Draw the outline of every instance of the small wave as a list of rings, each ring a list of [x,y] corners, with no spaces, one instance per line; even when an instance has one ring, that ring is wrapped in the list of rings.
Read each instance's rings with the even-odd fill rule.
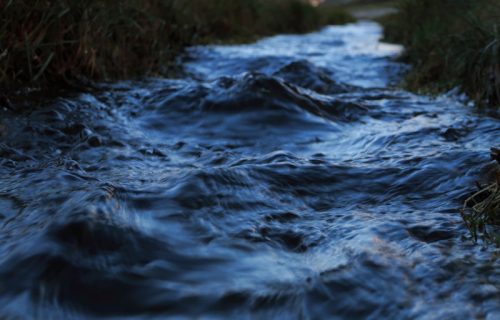
[[[387,58],[397,51],[379,43],[380,30],[375,23],[360,23],[339,27],[331,27],[314,34],[280,36],[249,45],[195,49],[202,54],[187,63],[196,74],[179,79],[152,79],[103,84],[100,89],[39,104],[17,112],[0,110],[0,318],[229,318],[386,318],[493,318],[498,307],[499,264],[496,249],[473,246],[458,211],[474,180],[487,178],[494,165],[487,165],[488,147],[500,141],[498,114],[471,110],[451,96],[435,99],[387,87],[387,76],[401,67]]]
[[[305,60],[299,60],[288,64],[273,74],[275,76],[281,78],[287,82],[300,87],[308,89],[323,94],[333,94],[351,92],[355,89],[349,86],[340,84],[333,80],[329,70],[318,67]]]

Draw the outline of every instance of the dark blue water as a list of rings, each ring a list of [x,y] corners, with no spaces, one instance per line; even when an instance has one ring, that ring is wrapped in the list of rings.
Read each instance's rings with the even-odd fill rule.
[[[248,45],[192,48],[184,62],[186,77],[176,80],[162,79],[104,84],[99,91],[37,103],[21,112],[0,111],[0,319],[152,318],[315,319],[345,318],[500,319],[500,249],[474,244],[458,212],[464,199],[473,189],[473,182],[489,176],[488,148],[500,142],[500,120],[495,114],[479,111],[453,93],[435,98],[410,93],[393,87],[404,67],[392,60],[402,49],[379,42],[380,28],[375,23],[359,23],[301,36],[278,36]]]

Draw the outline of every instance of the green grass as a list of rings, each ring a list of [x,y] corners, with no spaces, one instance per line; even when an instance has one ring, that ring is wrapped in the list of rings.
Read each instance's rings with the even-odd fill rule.
[[[441,92],[458,86],[472,98],[480,103],[495,106],[500,106],[500,3],[496,0],[400,0],[398,4],[399,13],[381,20],[385,28],[385,40],[404,44],[406,49],[404,58],[414,66],[406,79],[407,85],[410,89],[434,92]]]
[[[27,87],[51,87],[80,82],[84,79],[96,80],[125,79],[144,76],[163,75],[182,49],[189,45],[218,42],[236,42],[251,41],[258,37],[281,33],[300,33],[313,30],[325,24],[343,23],[349,20],[348,16],[336,10],[319,10],[299,0],[123,0],[8,0],[0,2],[0,85],[4,91]]]

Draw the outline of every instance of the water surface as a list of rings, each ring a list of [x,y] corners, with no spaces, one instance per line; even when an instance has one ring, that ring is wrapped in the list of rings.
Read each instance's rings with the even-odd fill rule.
[[[1,111],[0,127],[0,317],[52,319],[89,318],[245,318],[320,319],[345,318],[499,319],[500,315],[500,265],[498,249],[473,244],[459,214],[462,201],[471,191],[474,181],[488,177],[488,148],[500,141],[500,122],[497,116],[478,111],[453,94],[434,98],[409,93],[393,86],[404,67],[393,61],[402,48],[379,42],[381,31],[376,23],[362,22],[340,27],[329,27],[313,34],[276,36],[249,45],[192,47],[183,64],[187,75],[180,79],[155,79],[102,85],[102,90],[42,103],[18,114]]]

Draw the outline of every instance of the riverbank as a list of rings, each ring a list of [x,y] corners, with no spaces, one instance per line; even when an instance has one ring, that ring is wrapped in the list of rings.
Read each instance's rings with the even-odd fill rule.
[[[397,3],[398,13],[383,18],[379,21],[385,26],[385,40],[403,44],[406,49],[403,59],[410,63],[413,67],[406,79],[406,87],[414,91],[422,91],[428,93],[439,93],[458,87],[470,97],[482,105],[500,106],[500,4],[493,0],[480,0],[476,1],[466,0],[457,1],[453,0],[436,1],[424,0],[402,0]]]
[[[364,0],[347,0],[345,1],[331,1],[327,3],[334,5],[338,8],[349,13],[351,15],[356,19],[363,20],[375,20],[388,15],[395,14],[397,11],[397,0],[374,0],[370,1]]]
[[[136,77],[165,75],[180,52],[187,46],[199,44],[223,42],[244,42],[279,33],[305,33],[327,24],[344,23],[352,20],[350,16],[336,9],[317,8],[301,0],[218,0],[210,1],[196,0],[178,1],[166,0],[84,1],[67,0],[59,1],[37,1],[18,0],[3,2],[0,18],[3,22],[0,28],[0,85],[6,92],[24,88],[50,88],[82,83],[83,80],[103,80],[128,79]]]

